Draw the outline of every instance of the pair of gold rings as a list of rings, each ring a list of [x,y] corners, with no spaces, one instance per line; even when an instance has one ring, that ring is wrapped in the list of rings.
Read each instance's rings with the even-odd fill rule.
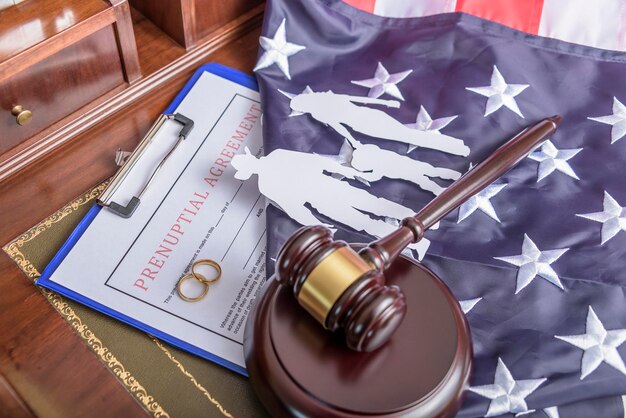
[[[202,259],[194,262],[192,265],[191,272],[180,278],[176,286],[176,290],[179,296],[184,300],[190,302],[196,302],[202,300],[208,293],[209,287],[217,282],[222,277],[222,270],[220,265],[216,261],[209,259]],[[193,279],[200,283],[203,287],[202,292],[197,296],[192,297],[184,294],[182,288],[183,283],[189,279]],[[202,274],[196,272],[196,268],[201,265],[207,265],[213,267],[217,272],[215,277],[208,279]]]

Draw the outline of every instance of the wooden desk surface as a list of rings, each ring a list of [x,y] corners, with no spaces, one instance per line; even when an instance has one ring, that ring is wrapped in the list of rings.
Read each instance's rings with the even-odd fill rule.
[[[68,325],[11,260],[2,252],[0,261],[0,417],[29,417],[33,416],[62,417],[110,416],[119,417],[144,416],[143,410]],[[130,150],[137,144],[159,113],[163,111],[200,63],[215,61],[250,73],[256,59],[260,22],[256,22],[249,31],[236,40],[205,56],[199,55],[201,61],[182,71],[156,91],[145,96],[73,140],[39,163],[31,166],[0,184],[0,243],[4,244],[93,186],[114,174],[117,168],[113,162],[116,148]]]

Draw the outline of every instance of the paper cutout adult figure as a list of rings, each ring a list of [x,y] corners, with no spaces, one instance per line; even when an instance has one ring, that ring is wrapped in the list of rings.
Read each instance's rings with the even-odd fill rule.
[[[293,114],[310,114],[314,119],[331,127],[345,138],[354,139],[348,127],[355,131],[371,137],[406,143],[410,145],[438,150],[456,155],[467,156],[471,150],[461,140],[445,135],[421,131],[409,128],[383,111],[355,104],[374,104],[397,108],[401,105],[398,101],[337,94],[331,91],[323,92],[315,92],[311,90],[295,96],[291,98],[290,105]]]
[[[352,186],[346,182],[330,176],[335,173],[351,179],[363,174],[350,167],[343,166],[337,162],[319,155],[282,149],[278,149],[263,157],[257,159],[246,147],[245,154],[237,154],[232,160],[232,165],[237,171],[234,178],[246,180],[254,174],[258,174],[258,184],[260,192],[274,203],[295,221],[303,225],[317,225],[321,223],[309,208],[307,204],[323,215],[341,224],[376,237],[382,237],[394,231],[397,227],[381,219],[387,218],[400,219],[414,215],[414,211],[392,201],[375,196],[364,190]],[[422,259],[430,243],[428,240],[423,240],[409,248],[418,252],[418,258]]]
[[[374,182],[383,178],[398,179],[407,181],[415,184],[421,188],[434,194],[438,195],[446,189],[428,177],[436,177],[448,180],[457,180],[462,174],[452,169],[436,167],[430,164],[384,149],[372,144],[363,144],[354,140],[346,139],[353,148],[350,165],[357,170],[361,171],[359,177],[369,182]]]

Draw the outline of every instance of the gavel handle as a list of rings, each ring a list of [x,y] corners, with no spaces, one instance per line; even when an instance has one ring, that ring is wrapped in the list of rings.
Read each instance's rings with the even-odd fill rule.
[[[483,161],[457,180],[429,203],[413,217],[404,219],[400,228],[392,233],[370,244],[360,252],[361,256],[378,270],[383,271],[390,265],[409,244],[417,242],[422,239],[424,232],[449,213],[478,193],[516,165],[554,133],[561,121],[561,116],[555,116],[543,120],[519,133],[499,148]]]

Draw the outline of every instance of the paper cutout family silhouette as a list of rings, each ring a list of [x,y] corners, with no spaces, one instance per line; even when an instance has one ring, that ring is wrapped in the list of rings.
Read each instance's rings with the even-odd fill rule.
[[[333,128],[350,146],[342,146],[342,156],[335,158],[317,154],[278,149],[258,159],[246,148],[245,153],[237,155],[232,160],[236,179],[245,180],[257,173],[260,192],[297,222],[303,225],[314,225],[322,223],[315,215],[312,209],[340,224],[376,237],[384,236],[396,229],[397,221],[414,214],[413,210],[390,200],[376,196],[361,188],[354,187],[342,179],[355,179],[367,184],[387,178],[410,182],[435,195],[439,194],[445,189],[430,178],[435,177],[446,180],[455,180],[462,174],[452,169],[439,167],[384,149],[372,144],[363,144],[352,135],[351,130],[369,137],[405,143],[411,147],[429,148],[455,155],[468,156],[470,150],[462,140],[438,133],[421,131],[408,127],[381,110],[357,105],[380,105],[397,108],[401,105],[396,101],[338,94],[331,91],[315,92],[308,87],[299,95],[281,92],[289,98],[292,117],[307,114],[314,119]],[[430,243],[424,239],[411,247],[422,259]]]

